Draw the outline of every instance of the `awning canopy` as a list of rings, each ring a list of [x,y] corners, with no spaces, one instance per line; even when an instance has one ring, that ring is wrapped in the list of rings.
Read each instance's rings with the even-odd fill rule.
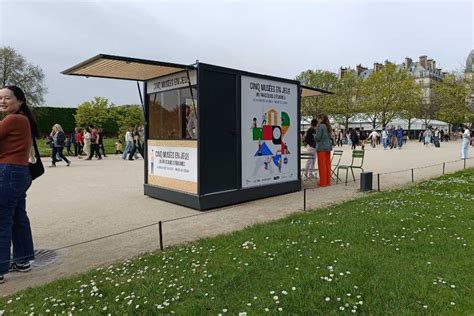
[[[110,55],[100,54],[85,61],[62,72],[62,74],[80,76],[118,79],[140,81],[144,81],[189,69],[195,69],[195,67],[191,66],[168,63],[156,61]]]
[[[196,69],[191,65],[185,65],[149,60],[112,55],[100,54],[76,65],[62,72],[62,74],[68,75],[92,77],[118,79],[138,81],[145,81],[182,71]],[[321,89],[301,85],[301,97],[309,97],[320,96],[326,94],[333,94],[332,92]]]
[[[301,97],[309,97],[320,96],[326,94],[334,94],[334,93],[329,91],[318,88],[315,88],[301,85]]]

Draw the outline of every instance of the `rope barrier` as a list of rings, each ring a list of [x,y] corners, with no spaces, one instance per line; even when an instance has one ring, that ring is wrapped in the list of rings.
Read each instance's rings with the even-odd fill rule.
[[[90,243],[109,238],[125,234],[158,225],[159,227],[160,249],[163,250],[163,233],[162,229],[163,223],[167,223],[180,220],[194,217],[208,215],[225,210],[223,208],[219,209],[208,211],[202,213],[190,215],[152,223],[123,231],[76,243],[52,249],[52,251],[58,251]],[[457,162],[464,161],[464,170],[466,167],[466,161],[474,158],[468,158],[464,159],[456,160],[416,168],[406,169],[391,172],[381,173],[377,173],[378,183],[378,191],[380,191],[380,175],[387,175],[397,173],[406,172],[412,170],[416,170],[428,168],[435,166],[441,165],[445,166],[446,163],[453,163]],[[306,191],[309,188],[304,188],[304,210],[306,210]],[[15,262],[23,259],[27,259],[32,256],[23,256],[25,257],[15,258]],[[354,180],[349,180],[348,183],[358,182],[361,178],[357,178]],[[330,185],[333,186],[342,185],[346,183],[343,181],[336,184]],[[10,259],[9,261],[4,261],[0,263],[11,263]],[[318,189],[316,187],[310,190]],[[443,175],[444,173],[444,167],[443,169]]]

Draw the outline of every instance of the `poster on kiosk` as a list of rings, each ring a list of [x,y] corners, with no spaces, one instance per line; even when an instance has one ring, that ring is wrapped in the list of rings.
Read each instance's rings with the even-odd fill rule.
[[[297,85],[288,83],[251,77],[242,76],[241,88],[242,108],[241,118],[242,152],[242,187],[245,188],[268,185],[284,182],[297,180],[298,176],[297,125]]]

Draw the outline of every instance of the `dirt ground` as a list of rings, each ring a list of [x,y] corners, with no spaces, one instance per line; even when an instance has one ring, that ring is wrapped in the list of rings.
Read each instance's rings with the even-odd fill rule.
[[[55,249],[149,224],[194,215],[199,216],[163,223],[164,247],[239,230],[247,226],[277,219],[303,209],[303,191],[222,208],[211,212],[202,212],[143,196],[143,160],[124,161],[118,156],[110,156],[101,160],[86,161],[73,157],[70,168],[59,162],[57,168],[47,168],[45,175],[35,181],[29,191],[27,203],[36,249]],[[58,260],[51,264],[24,274],[16,273],[6,274],[6,283],[0,286],[0,295],[5,296],[28,287],[46,283],[53,280],[89,270],[97,266],[108,264],[149,251],[159,249],[158,226],[154,226],[125,234],[60,250]],[[411,169],[458,160],[460,155],[460,141],[441,143],[441,148],[436,148],[411,141],[401,149],[385,150],[379,146],[374,149],[366,146],[365,169],[374,173],[374,189],[378,189],[376,173],[380,173],[380,184],[382,191],[411,183]],[[307,190],[307,208],[317,208],[357,197],[367,193],[358,192],[358,182],[352,182],[348,186],[342,185]],[[441,175],[443,166],[438,165],[414,170],[414,181]],[[458,161],[445,164],[446,173],[462,169],[464,162]],[[342,163],[350,163],[351,149],[344,144]],[[466,161],[468,167],[474,167],[474,158]],[[313,183],[306,181],[304,186],[312,188]],[[399,170],[407,170],[399,173],[385,174]]]

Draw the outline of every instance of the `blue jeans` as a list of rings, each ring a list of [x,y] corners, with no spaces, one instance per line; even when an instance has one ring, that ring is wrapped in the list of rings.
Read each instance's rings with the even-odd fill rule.
[[[397,137],[397,140],[399,149],[401,149],[403,144],[403,137]]]
[[[133,146],[133,142],[126,142],[126,146],[124,151],[122,155],[122,159],[126,159],[128,154],[132,151]]]
[[[388,149],[387,148],[389,145],[389,139],[387,138],[382,138],[382,141],[384,149]]]
[[[7,273],[9,269],[11,257],[11,246],[13,243],[13,262],[22,263],[34,259],[34,250],[30,223],[26,211],[26,192],[31,184],[31,177],[28,166],[24,166],[5,164],[0,164],[0,275]]]

